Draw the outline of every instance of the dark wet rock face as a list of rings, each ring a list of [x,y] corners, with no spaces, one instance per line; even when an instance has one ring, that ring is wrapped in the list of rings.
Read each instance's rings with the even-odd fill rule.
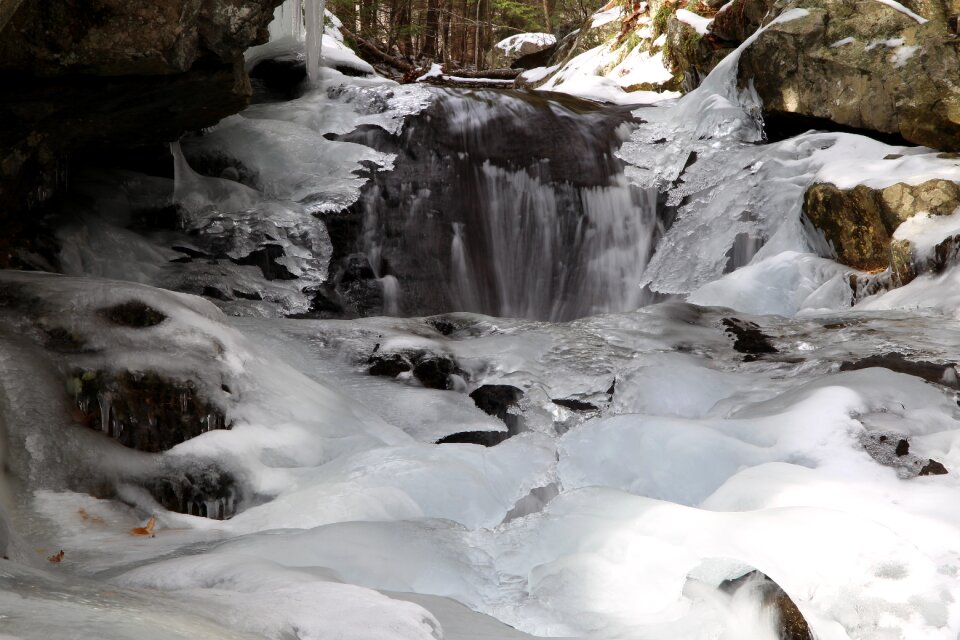
[[[229,428],[223,411],[200,397],[193,382],[172,380],[152,372],[135,372],[75,371],[68,382],[75,402],[75,420],[79,423],[108,435],[123,445],[141,451],[155,453],[166,451],[183,442],[211,430]]]
[[[359,201],[344,212],[323,216],[334,247],[330,276],[339,296],[337,304],[348,312],[355,307],[358,315],[376,315],[387,310],[388,299],[374,295],[369,273],[364,279],[350,278],[350,260],[357,254],[369,256],[374,277],[395,276],[400,294],[390,315],[420,316],[457,311],[474,311],[494,315],[569,319],[590,313],[589,287],[584,245],[588,189],[611,186],[622,172],[622,162],[613,155],[625,132],[618,127],[634,118],[628,108],[598,105],[566,96],[543,96],[531,93],[485,90],[472,92],[437,90],[438,97],[426,110],[408,119],[398,137],[377,128],[364,127],[336,139],[362,143],[397,156],[393,171],[374,173]],[[528,271],[504,266],[522,251],[527,265],[539,268],[539,259],[546,265],[537,291],[522,286]],[[632,200],[623,208],[648,206],[640,189],[623,187]],[[656,227],[655,203],[650,208],[650,228]],[[528,255],[530,246],[546,247],[535,256]],[[568,260],[547,259],[548,255],[566,255]],[[544,304],[528,302],[540,296]],[[525,295],[509,295],[512,288]]]
[[[106,308],[101,311],[101,315],[115,325],[133,328],[146,328],[155,326],[166,320],[166,315],[159,311],[140,301],[133,300]]]
[[[734,338],[734,350],[745,355],[743,359],[746,362],[756,360],[759,356],[778,352],[771,342],[769,337],[765,335],[755,323],[745,321],[735,318],[725,318],[721,321],[725,328],[725,332]]]
[[[253,93],[253,102],[258,103],[286,101],[296,98],[300,92],[300,87],[307,76],[305,62],[296,56],[288,55],[260,61],[249,72]]]
[[[871,356],[855,361],[843,362],[840,367],[840,371],[851,371],[875,367],[885,368],[895,372],[918,377],[929,382],[960,390],[960,383],[955,366],[951,364],[941,364],[920,360],[912,360],[897,352],[891,352],[884,354]]]
[[[239,485],[233,475],[221,469],[216,464],[204,464],[188,470],[172,470],[162,477],[142,482],[142,486],[166,509],[179,513],[220,520],[228,519],[236,513],[241,497]]]
[[[243,61],[244,50],[267,39],[266,27],[281,0],[158,0],[154,2],[117,2],[113,0],[45,0],[41,2],[6,2],[0,17],[0,133],[0,210],[3,223],[16,226],[18,214],[38,205],[64,189],[73,154],[131,148],[176,140],[185,131],[209,126],[247,106],[251,92]]]
[[[578,412],[593,412],[598,410],[597,406],[588,402],[571,398],[565,399],[553,399],[552,402],[557,405]]]
[[[489,447],[495,446],[511,437],[511,434],[507,431],[471,431],[469,432],[461,432],[449,435],[437,441],[436,444],[474,444]]]
[[[763,608],[770,609],[776,614],[777,620],[776,630],[779,640],[816,640],[807,622],[797,606],[785,591],[773,580],[759,571],[753,571],[738,578],[724,581],[720,586],[721,591],[732,594],[740,589],[747,588],[757,591]]]
[[[515,435],[523,429],[524,424],[518,410],[520,401],[524,395],[522,389],[509,385],[484,385],[474,390],[470,395],[477,407],[486,413],[499,419],[507,426],[509,435]]]
[[[373,375],[394,378],[403,373],[412,372],[413,377],[427,388],[442,390],[450,390],[455,386],[451,376],[455,375],[466,378],[467,374],[461,369],[455,359],[445,354],[438,354],[424,351],[393,353],[387,353],[375,351],[368,360],[368,374]]]

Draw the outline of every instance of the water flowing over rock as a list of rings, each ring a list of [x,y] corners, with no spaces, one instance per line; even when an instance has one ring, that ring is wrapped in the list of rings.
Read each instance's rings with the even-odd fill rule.
[[[462,310],[531,318],[568,319],[603,311],[636,308],[645,298],[638,281],[662,226],[656,191],[635,188],[626,181],[614,152],[624,133],[625,110],[598,106],[571,98],[548,101],[530,94],[490,92],[442,92],[428,110],[408,121],[398,140],[371,129],[339,137],[342,141],[365,140],[383,150],[399,153],[393,171],[376,173],[359,202],[344,213],[325,218],[335,247],[332,281],[338,283],[343,307],[356,307],[343,284],[350,269],[344,259],[360,251],[368,256],[377,278],[397,278],[399,314],[422,315]]]

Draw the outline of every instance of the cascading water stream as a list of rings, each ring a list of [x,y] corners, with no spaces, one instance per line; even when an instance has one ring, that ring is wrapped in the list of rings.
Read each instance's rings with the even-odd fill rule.
[[[625,110],[606,109],[572,100],[548,99],[515,92],[467,92],[443,91],[427,114],[406,125],[395,171],[377,175],[361,200],[357,217],[363,222],[357,249],[366,255],[376,276],[396,276],[400,299],[391,304],[405,316],[452,311],[469,311],[501,316],[561,321],[598,313],[636,309],[650,298],[639,283],[661,230],[656,189],[638,189],[625,179],[620,162],[612,155],[627,132]]]

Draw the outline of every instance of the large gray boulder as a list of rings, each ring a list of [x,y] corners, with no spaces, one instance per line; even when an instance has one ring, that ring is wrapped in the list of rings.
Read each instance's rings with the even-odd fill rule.
[[[246,107],[252,91],[243,65],[243,52],[249,47],[267,40],[267,27],[280,0],[156,0],[152,2],[123,2],[116,0],[0,0],[0,104],[0,222],[5,228],[17,226],[9,220],[54,193],[71,154],[80,149],[127,148],[176,140],[185,130],[204,128]]]
[[[720,13],[730,15],[715,22],[715,30],[727,37],[743,37],[758,19],[766,25],[787,8],[804,8],[810,13],[802,18],[769,26],[741,56],[738,75],[741,85],[752,83],[762,100],[767,116],[815,118],[842,126],[896,136],[909,142],[947,150],[960,150],[960,41],[955,32],[957,6],[947,0],[903,0],[904,11],[875,0],[740,0]],[[733,24],[747,23],[742,31],[736,34]]]

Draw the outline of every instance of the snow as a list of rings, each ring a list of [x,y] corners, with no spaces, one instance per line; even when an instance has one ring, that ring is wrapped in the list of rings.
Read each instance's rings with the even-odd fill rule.
[[[815,132],[767,145],[751,112],[754,96],[736,91],[732,62],[683,100],[637,111],[644,120],[620,152],[649,199],[661,188],[678,213],[647,268],[650,235],[624,226],[626,182],[584,193],[591,232],[622,240],[592,254],[591,267],[624,274],[620,298],[642,304],[641,285],[687,298],[556,324],[461,313],[443,316],[455,329],[443,336],[429,319],[287,320],[228,316],[206,299],[150,287],[206,271],[199,265],[171,267],[169,245],[125,226],[143,202],[179,203],[190,230],[179,239],[196,247],[211,236],[238,257],[270,236],[288,250],[283,266],[322,279],[329,244],[311,215],[334,211],[356,199],[361,161],[387,169],[393,158],[366,147],[325,138],[367,123],[398,134],[406,115],[426,106],[428,90],[320,69],[323,85],[290,102],[258,105],[175,148],[176,180],[123,174],[122,189],[98,184],[100,205],[67,229],[63,264],[79,277],[0,271],[0,421],[5,433],[3,466],[21,482],[0,480],[0,545],[15,552],[0,564],[0,612],[4,633],[26,638],[315,638],[433,640],[546,636],[662,640],[772,640],[779,636],[753,577],[732,593],[723,583],[760,570],[787,591],[821,640],[955,639],[960,628],[960,516],[954,508],[960,489],[960,425],[953,367],[960,354],[960,267],[921,276],[906,286],[851,305],[850,269],[814,254],[800,215],[803,191],[814,182],[881,187],[940,178],[960,181],[960,162],[927,149],[897,147],[849,134]],[[232,428],[209,431],[157,455],[130,450],[73,420],[63,379],[77,369],[150,371],[191,382],[227,416]],[[242,487],[238,514],[223,522],[166,511],[145,488],[145,481],[175,472],[206,470],[220,464]],[[409,376],[390,379],[367,374],[372,352],[443,352],[464,371],[454,390],[425,389]],[[493,447],[433,442],[462,431],[504,431],[507,425],[479,410],[467,393],[487,384],[512,384],[524,394],[513,410],[523,431]],[[864,447],[878,433],[909,439],[911,455],[944,463],[948,475],[909,478]],[[946,216],[917,215],[895,232],[923,252],[960,231],[960,211]],[[841,364],[889,353],[945,366],[937,384],[880,367],[841,372]],[[162,323],[141,329],[108,323],[103,307],[137,299],[166,315]],[[777,351],[760,355],[737,352],[723,322],[734,316],[766,336]],[[587,74],[564,77],[572,88],[629,101],[618,80]],[[515,199],[540,193],[535,177],[487,164],[478,169],[514,187]],[[220,155],[237,161],[250,175],[198,176],[189,163]],[[515,281],[524,264],[505,254],[493,263]],[[505,219],[550,208],[527,203],[500,207]],[[236,265],[231,286],[267,286]],[[639,53],[621,78],[651,77],[656,64],[643,71]],[[57,347],[55,328],[69,333],[83,348]],[[156,515],[154,537],[129,535]],[[281,290],[295,309],[298,290]],[[45,558],[63,548],[60,564]],[[581,60],[586,70],[601,52]]]
[[[523,48],[527,44],[531,45],[530,51],[538,51],[554,45],[557,41],[556,36],[548,33],[519,33],[504,39],[494,45],[496,49],[499,49],[505,56],[509,56],[519,53]]]
[[[604,9],[593,14],[591,21],[590,29],[595,29],[610,23],[616,20],[623,18],[623,9],[618,5],[614,3],[611,7],[608,3],[609,8]]]
[[[708,34],[712,19],[704,17],[685,9],[677,9],[675,15],[679,21],[693,28],[699,35],[704,36]]]
[[[416,79],[417,82],[422,82],[430,78],[441,77],[443,74],[441,64],[433,63],[428,71],[423,74]]]
[[[924,24],[928,22],[928,20],[912,11],[900,3],[893,0],[875,0],[915,20],[919,24]]]
[[[852,37],[847,37],[842,39],[838,40],[830,45],[830,48],[837,48],[852,44],[856,42],[856,39]]]
[[[545,83],[537,87],[538,90],[566,93],[587,99],[618,104],[650,104],[679,97],[677,92],[632,91],[628,92],[625,88],[645,82],[656,84],[670,79],[670,72],[664,68],[661,52],[652,57],[638,46],[606,76],[598,74],[618,56],[604,44],[580,54],[564,65]]]
[[[63,567],[81,589],[124,592],[121,611],[141,611],[146,596],[164,616],[160,630],[216,627],[204,637],[285,637],[295,628],[302,637],[391,638],[465,637],[494,623],[456,607],[445,597],[534,635],[768,640],[775,637],[750,588],[731,595],[717,591],[717,584],[755,568],[774,578],[797,602],[820,638],[952,637],[959,589],[948,568],[956,566],[959,519],[944,508],[959,490],[953,475],[903,480],[862,451],[858,434],[880,428],[912,438],[912,450],[955,468],[960,462],[960,433],[953,393],[903,374],[877,369],[835,373],[836,360],[892,350],[911,350],[919,360],[943,356],[945,345],[960,344],[955,328],[912,315],[902,321],[848,310],[841,340],[827,333],[817,315],[804,320],[756,319],[782,352],[774,359],[745,364],[718,323],[727,313],[674,302],[560,325],[459,314],[457,334],[442,337],[419,318],[281,322],[248,318],[230,323],[208,302],[139,285],[4,272],[3,286],[22,283],[52,311],[70,308],[74,330],[99,348],[97,358],[229,380],[232,430],[204,434],[179,446],[164,457],[225,460],[262,497],[225,522],[170,513],[131,493],[133,507],[60,489],[37,491],[29,507],[48,525],[32,546],[67,550]],[[376,342],[385,350],[409,347],[449,350],[465,370],[471,386],[508,382],[524,390],[523,416],[534,429],[492,448],[417,442],[366,407],[404,416],[422,402],[401,382],[369,377],[361,364]],[[100,306],[135,296],[162,310],[170,320],[149,330],[105,328],[96,318]],[[51,456],[87,449],[63,438],[55,421],[37,434]],[[550,399],[578,396],[596,404],[596,414],[572,422]],[[37,405],[53,412],[60,382],[29,377]],[[523,497],[552,484],[560,494],[512,519],[506,516]],[[420,410],[420,433],[442,433],[452,414]],[[126,533],[153,511],[159,516],[156,538],[137,539]],[[115,473],[130,474],[139,457],[108,446]],[[38,596],[29,594],[21,615],[45,615]],[[440,615],[453,616],[462,632],[440,634]],[[92,630],[113,623],[109,607],[89,620]],[[81,604],[70,602],[52,618],[68,623]],[[35,590],[49,589],[42,571],[28,578]],[[40,350],[32,361],[39,374],[49,356]],[[5,389],[11,382],[9,364],[0,363]],[[33,430],[15,430],[14,445]],[[468,401],[464,392],[435,392]],[[207,355],[213,341],[220,345],[218,357]]]
[[[542,80],[558,70],[561,65],[555,65],[550,67],[539,67],[527,70],[522,73],[520,77],[525,81],[531,83],[536,83]]]
[[[896,48],[896,49],[890,58],[896,68],[902,67],[920,50],[920,46],[901,46]]]
[[[855,308],[870,311],[904,309],[930,313],[952,319],[960,319],[960,297],[957,293],[960,282],[960,272],[954,267],[941,274],[925,274],[918,277],[908,285],[870,297],[857,304]]]
[[[536,83],[548,78],[546,82],[536,88],[540,90],[561,92],[591,100],[616,104],[653,104],[679,97],[679,92],[670,91],[632,90],[639,85],[659,86],[672,80],[672,73],[664,61],[662,49],[666,39],[662,35],[651,42],[648,29],[637,31],[641,36],[641,42],[628,51],[613,38],[608,41],[582,53],[561,65],[542,70],[537,69],[526,72],[523,77],[527,82]],[[595,29],[621,17],[622,8],[615,6],[594,14],[591,28]]]
[[[960,234],[960,211],[956,211],[950,215],[943,216],[933,215],[926,212],[921,212],[901,224],[896,230],[893,237],[897,240],[908,240],[919,259],[932,258],[936,246],[946,239]]]

